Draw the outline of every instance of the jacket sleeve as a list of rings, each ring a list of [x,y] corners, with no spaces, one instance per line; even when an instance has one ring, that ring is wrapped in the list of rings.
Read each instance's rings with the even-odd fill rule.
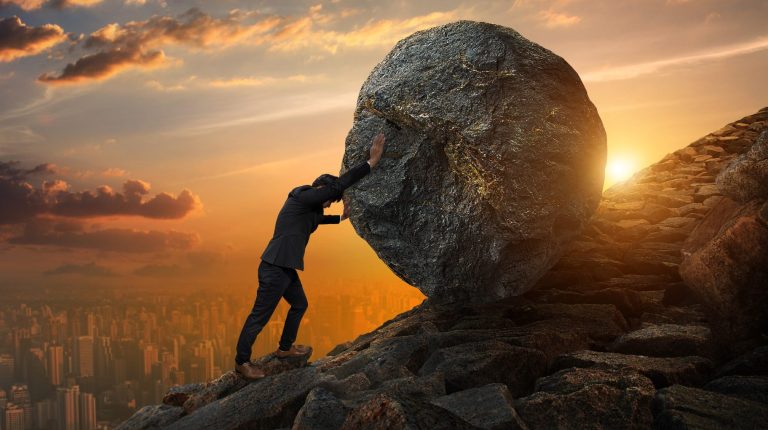
[[[340,216],[338,215],[324,215],[319,219],[319,224],[339,224],[340,222]]]
[[[363,177],[370,172],[370,166],[367,161],[348,170],[338,178],[340,179],[332,185],[320,187],[312,187],[301,191],[295,195],[295,198],[302,203],[312,206],[320,205],[326,201],[332,200],[336,200],[342,197],[344,190],[358,181]]]

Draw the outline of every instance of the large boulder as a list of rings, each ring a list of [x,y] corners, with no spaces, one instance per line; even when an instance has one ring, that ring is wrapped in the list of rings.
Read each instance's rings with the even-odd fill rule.
[[[352,128],[347,136],[342,171],[365,159],[373,137],[382,130],[388,138],[381,165],[347,192],[354,228],[397,275],[436,301],[492,301],[526,292],[560,258],[566,246],[580,233],[599,203],[604,176],[606,137],[602,122],[576,71],[562,58],[509,28],[482,22],[460,21],[415,33],[397,43],[393,50],[374,68],[360,90]]]

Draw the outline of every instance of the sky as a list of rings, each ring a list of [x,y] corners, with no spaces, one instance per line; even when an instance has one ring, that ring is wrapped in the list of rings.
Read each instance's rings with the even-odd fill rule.
[[[178,288],[195,287],[230,288],[255,286],[259,258],[274,229],[274,219],[289,190],[326,172],[338,174],[358,91],[371,70],[399,40],[416,31],[462,19],[484,21],[507,26],[564,58],[579,74],[607,129],[608,165],[605,187],[729,122],[768,106],[768,2],[761,0],[683,0],[365,1],[336,0],[320,1],[0,0],[0,287],[40,288],[65,286]],[[301,277],[306,290],[349,291],[362,284],[402,286],[402,294],[419,294],[389,271],[346,220],[339,225],[321,225],[310,240]],[[340,203],[325,212],[341,213]]]

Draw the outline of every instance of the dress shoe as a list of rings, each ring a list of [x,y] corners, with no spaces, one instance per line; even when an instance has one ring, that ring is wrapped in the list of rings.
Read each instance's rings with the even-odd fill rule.
[[[264,371],[255,366],[252,362],[249,361],[241,364],[236,364],[235,370],[242,375],[245,379],[252,380],[263,378],[265,375]]]
[[[278,348],[274,353],[275,356],[279,358],[283,358],[301,356],[305,355],[311,349],[307,346],[301,345],[293,345],[288,351],[284,351]]]

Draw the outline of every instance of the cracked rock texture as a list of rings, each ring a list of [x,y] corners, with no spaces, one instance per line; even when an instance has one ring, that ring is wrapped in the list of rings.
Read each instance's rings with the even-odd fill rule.
[[[383,159],[373,172],[347,192],[355,229],[397,275],[435,301],[459,301],[488,302],[524,293],[563,256],[566,247],[583,229],[600,202],[606,154],[606,135],[597,111],[576,72],[561,57],[528,40],[510,28],[481,22],[460,21],[415,33],[399,42],[373,70],[359,92],[353,126],[347,137],[342,171],[366,159],[372,138],[381,130],[388,136]]]

